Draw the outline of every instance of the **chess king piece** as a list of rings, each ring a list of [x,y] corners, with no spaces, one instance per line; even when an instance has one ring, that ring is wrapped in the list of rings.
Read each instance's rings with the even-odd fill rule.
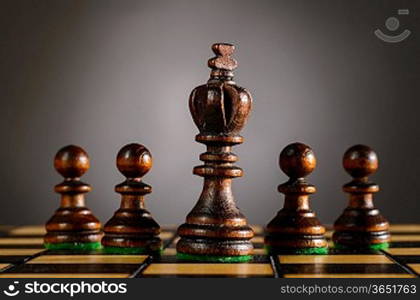
[[[194,168],[193,173],[204,178],[203,190],[199,199],[195,206],[186,218],[186,222],[177,229],[181,238],[176,245],[179,259],[226,262],[240,262],[249,260],[252,256],[253,247],[250,241],[254,234],[252,229],[248,225],[246,219],[236,206],[231,187],[232,179],[243,175],[243,170],[233,164],[239,159],[231,151],[233,146],[243,142],[243,137],[238,134],[245,124],[251,109],[252,99],[248,91],[236,85],[233,79],[233,71],[238,64],[231,56],[234,50],[234,45],[221,43],[211,46],[216,56],[208,61],[208,65],[211,69],[210,78],[207,83],[194,89],[190,95],[189,106],[194,121],[199,130],[196,141],[207,146],[207,152],[200,155],[200,159],[205,163]]]
[[[347,207],[334,224],[333,240],[336,247],[341,248],[366,249],[378,250],[387,248],[390,240],[389,225],[388,221],[381,215],[378,209],[374,207],[373,200],[373,194],[379,191],[379,185],[369,181],[368,176],[376,172],[378,165],[378,159],[376,154],[370,147],[363,145],[355,145],[346,151],[343,158],[343,166],[347,173],[354,179],[343,186],[343,191],[349,194],[349,202]]]
[[[77,146],[71,145],[60,149],[55,157],[54,162],[55,169],[64,177],[64,181],[55,186],[55,192],[61,194],[61,202],[60,206],[52,217],[46,224],[46,234],[44,238],[44,244],[46,248],[54,250],[68,249],[71,250],[89,250],[101,248],[100,240],[102,236],[101,225],[99,221],[85,205],[85,194],[91,191],[91,186],[81,181],[80,178],[89,168],[90,164],[88,155],[83,149]]]
[[[159,237],[160,231],[160,227],[152,217],[149,211],[145,209],[144,196],[152,192],[152,187],[142,182],[142,177],[152,168],[152,157],[148,149],[142,145],[133,143],[125,146],[119,151],[116,161],[118,170],[126,177],[126,180],[115,187],[115,191],[121,195],[121,203],[120,207],[109,221],[105,225],[104,230],[105,234],[102,240],[102,244],[106,252],[112,253],[131,254],[155,253],[161,251],[162,243]]]
[[[325,230],[310,207],[309,200],[309,195],[314,194],[316,190],[315,186],[306,182],[305,177],[311,173],[316,167],[316,159],[314,153],[310,147],[301,143],[293,143],[285,147],[281,152],[279,162],[281,170],[290,177],[288,181],[278,186],[278,192],[285,194],[284,206],[277,214],[273,220],[267,225],[266,230],[265,242],[268,252],[273,254],[280,253],[313,254],[327,254],[327,242],[324,236]]]

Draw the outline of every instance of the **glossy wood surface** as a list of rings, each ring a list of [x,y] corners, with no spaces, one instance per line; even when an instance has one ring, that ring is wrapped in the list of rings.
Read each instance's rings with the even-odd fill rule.
[[[102,236],[101,225],[99,221],[85,204],[85,194],[91,191],[91,186],[81,181],[80,177],[89,169],[90,165],[89,158],[86,152],[80,147],[74,145],[70,145],[59,150],[54,159],[54,168],[64,177],[64,181],[55,186],[55,191],[61,195],[61,201],[60,206],[46,224],[46,234],[44,238],[44,243],[82,243],[99,242]]]
[[[311,173],[316,167],[316,159],[313,150],[307,145],[300,143],[294,143],[285,147],[282,151],[279,158],[279,163],[280,167],[285,174],[289,176],[289,180],[278,187],[278,192],[285,194],[284,205],[271,222],[267,225],[265,241],[271,252],[280,252],[298,249],[327,247],[327,242],[324,235],[325,229],[316,216],[315,212],[310,208],[309,196],[317,191],[315,186],[307,182],[305,177]]]
[[[233,81],[233,71],[238,64],[231,56],[234,50],[234,46],[229,44],[214,44],[212,48],[216,56],[208,61],[208,65],[211,69],[210,78],[207,83],[196,88],[192,91],[189,101],[190,110],[194,121],[199,130],[196,141],[206,145],[208,150],[199,157],[205,163],[194,168],[193,173],[204,178],[203,188],[200,198],[190,213],[186,216],[186,222],[178,228],[178,234],[182,237],[177,244],[177,251],[187,254],[196,255],[228,256],[251,255],[253,247],[250,241],[254,234],[245,217],[237,208],[231,187],[233,178],[240,177],[243,173],[242,169],[233,164],[239,159],[232,151],[232,146],[242,143],[243,139],[239,134],[246,122],[252,106],[252,99],[250,93]]]
[[[152,192],[152,187],[143,182],[142,177],[152,168],[152,157],[150,151],[142,145],[134,143],[123,146],[117,156],[116,163],[118,169],[127,179],[115,187],[115,191],[121,195],[121,201],[120,208],[115,212],[113,216],[105,225],[104,229],[105,235],[101,241],[104,246],[131,248],[142,248],[146,252],[151,252],[158,251],[162,245],[161,239],[159,238],[160,228],[158,224],[152,217],[150,213],[145,207],[144,196]]]
[[[333,242],[350,247],[363,247],[375,244],[390,242],[389,223],[381,214],[379,210],[374,206],[373,199],[373,194],[379,191],[379,186],[368,179],[368,176],[376,172],[379,166],[377,154],[370,147],[363,145],[355,145],[346,151],[343,158],[343,166],[347,173],[353,177],[353,180],[343,186],[343,191],[349,194],[349,199],[348,206],[334,224]]]

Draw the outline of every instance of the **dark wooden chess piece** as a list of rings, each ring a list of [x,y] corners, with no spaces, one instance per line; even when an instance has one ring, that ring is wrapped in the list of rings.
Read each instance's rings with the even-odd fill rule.
[[[336,247],[341,248],[366,249],[378,250],[387,248],[390,240],[389,225],[388,221],[381,215],[378,209],[374,207],[373,200],[373,194],[379,191],[379,185],[369,181],[368,176],[376,172],[378,165],[378,159],[376,154],[370,147],[363,145],[355,145],[346,151],[343,158],[343,166],[347,173],[353,177],[353,180],[343,186],[343,191],[350,195],[348,206],[334,224],[333,240]]]
[[[305,177],[311,173],[316,167],[316,158],[311,148],[305,144],[299,143],[293,143],[284,148],[281,152],[279,162],[281,170],[291,178],[288,181],[278,186],[278,192],[285,194],[284,206],[267,226],[266,230],[265,243],[269,252],[274,254],[279,253],[316,254],[323,254],[327,253],[327,242],[324,236],[325,230],[310,207],[309,200],[309,195],[316,192],[315,186],[306,182]]]
[[[152,187],[142,182],[142,177],[152,168],[152,157],[147,148],[142,145],[133,143],[125,146],[120,150],[117,156],[117,168],[127,179],[115,187],[115,192],[122,194],[120,207],[115,213],[111,219],[105,224],[104,230],[105,234],[102,240],[102,244],[105,248],[106,252],[126,254],[155,253],[161,251],[162,243],[159,237],[160,231],[160,227],[152,217],[149,211],[145,209],[144,196],[152,192]]]
[[[100,240],[102,236],[101,225],[99,221],[85,205],[85,194],[91,191],[91,186],[81,181],[80,178],[89,168],[90,164],[88,155],[83,149],[77,146],[71,145],[60,149],[55,157],[54,162],[55,169],[64,177],[64,181],[55,186],[55,192],[61,194],[61,203],[59,208],[47,223],[46,228],[47,232],[44,238],[44,243],[46,248],[56,250],[66,249],[73,250],[89,250],[101,248]]]
[[[216,56],[208,61],[208,65],[211,69],[210,78],[207,83],[196,88],[192,91],[189,101],[190,110],[194,121],[200,132],[196,137],[196,141],[205,144],[208,151],[200,155],[200,160],[204,161],[204,165],[195,167],[193,173],[204,178],[203,190],[197,204],[187,216],[186,222],[177,229],[181,238],[177,244],[178,257],[182,259],[227,262],[238,262],[250,260],[253,248],[250,241],[253,236],[253,231],[248,225],[244,216],[236,206],[231,188],[233,178],[242,176],[243,171],[234,165],[238,158],[231,152],[232,146],[242,143],[244,138],[238,134],[244,126],[251,109],[252,99],[249,92],[235,84],[232,71],[236,68],[237,63],[231,56],[234,50],[234,45],[220,43],[211,46]]]

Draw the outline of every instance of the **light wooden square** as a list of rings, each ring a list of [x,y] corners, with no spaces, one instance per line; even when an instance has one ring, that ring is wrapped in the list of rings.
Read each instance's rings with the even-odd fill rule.
[[[30,249],[18,248],[14,249],[3,248],[5,249],[0,249],[0,256],[29,256],[34,255],[43,251],[45,250],[41,249]]]
[[[265,249],[263,248],[254,248],[253,253],[255,255],[265,255],[267,254]]]
[[[390,226],[390,230],[391,234],[393,232],[419,232],[420,234],[420,224],[391,224]]]
[[[265,264],[261,263],[257,264],[242,263],[236,264],[203,264],[197,263],[192,264],[178,263],[174,264],[166,263],[158,264],[160,263],[153,263],[144,270],[144,275],[215,275],[259,275],[270,276],[274,274],[270,264]]]
[[[388,253],[394,255],[419,255],[420,257],[420,248],[390,248],[386,250],[384,250]]]
[[[23,238],[24,237],[20,238],[2,237],[4,238],[0,238],[0,245],[43,245],[43,238],[41,237],[36,237],[38,238],[33,237]]]
[[[163,240],[172,238],[174,234],[173,232],[164,231],[160,233],[159,237]]]
[[[416,242],[420,241],[420,234],[418,235],[409,235],[391,234],[391,242]]]
[[[331,239],[333,234],[333,231],[326,231],[324,235],[327,239]]]
[[[420,273],[420,263],[416,263],[418,264],[408,264],[408,266],[412,268],[416,273]]]
[[[29,226],[21,226],[14,228],[9,231],[9,235],[20,236],[24,235],[25,236],[35,235],[42,236],[46,233],[45,227],[42,225],[31,225]]]
[[[176,248],[167,248],[163,251],[162,255],[171,256],[173,256],[177,254]]]
[[[264,243],[264,237],[262,236],[256,236],[252,238],[251,241],[253,243]]]

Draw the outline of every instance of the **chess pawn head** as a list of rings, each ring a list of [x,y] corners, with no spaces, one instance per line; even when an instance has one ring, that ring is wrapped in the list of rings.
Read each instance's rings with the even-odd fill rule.
[[[265,243],[272,254],[278,253],[311,254],[325,254],[327,251],[327,243],[324,236],[325,230],[310,207],[309,199],[309,195],[316,192],[316,188],[311,184],[307,183],[305,177],[311,173],[316,167],[316,158],[312,149],[308,146],[302,143],[292,143],[287,146],[281,151],[279,159],[279,164],[282,171],[289,176],[289,180],[278,187],[279,192],[283,193],[285,196],[284,206],[267,226],[266,231]]]
[[[162,243],[159,237],[160,227],[152,217],[149,211],[145,209],[144,196],[152,192],[152,187],[142,182],[142,177],[152,168],[152,157],[150,152],[145,146],[135,143],[123,146],[117,155],[116,164],[118,169],[127,179],[115,187],[115,191],[121,194],[121,203],[120,208],[116,211],[111,219],[105,224],[104,229],[105,235],[102,241],[106,251],[111,253],[128,254],[132,254],[151,253],[159,251],[162,247]]]
[[[151,169],[152,165],[152,158],[151,154],[147,148],[142,145],[133,143],[125,146],[118,152],[116,161],[118,170],[127,178],[141,178]]]
[[[117,155],[116,162],[117,168],[122,175],[126,177],[126,181],[123,182],[115,187],[115,191],[123,195],[130,195],[134,193],[138,197],[134,199],[128,197],[123,197],[122,200],[124,205],[128,205],[134,208],[144,208],[144,195],[152,192],[152,187],[142,182],[142,177],[152,168],[152,157],[150,151],[143,145],[135,143],[130,143],[121,148]]]
[[[282,171],[291,178],[294,179],[303,178],[311,173],[315,169],[316,165],[316,159],[313,150],[308,146],[302,143],[294,143],[285,147],[280,154],[279,161],[279,165]]]
[[[349,148],[345,153],[343,157],[343,166],[346,172],[352,176],[353,180],[343,186],[343,191],[349,194],[349,202],[347,207],[334,224],[334,229],[333,240],[337,247],[352,248],[366,248],[375,250],[387,248],[390,239],[389,226],[388,222],[374,205],[373,200],[373,194],[379,191],[379,186],[375,183],[369,181],[368,176],[376,172],[378,168],[378,158],[374,150],[367,146],[363,145],[356,145]]]
[[[347,173],[351,175],[354,178],[366,178],[370,175],[376,172],[378,168],[378,159],[377,155],[370,147],[363,145],[356,145],[349,148],[345,153],[343,157],[343,166]]]
[[[102,234],[100,229],[101,225],[99,221],[85,205],[85,193],[91,191],[91,186],[81,181],[80,178],[89,168],[90,164],[88,155],[81,147],[70,145],[59,150],[54,159],[54,166],[58,173],[64,177],[64,181],[55,186],[55,191],[61,195],[61,201],[60,206],[50,220],[46,224],[47,233],[44,238],[45,246],[50,249],[57,250],[63,249],[80,250],[88,250],[100,248],[100,241]]]
[[[59,150],[56,155],[54,161],[54,166],[57,172],[65,178],[80,178],[89,169],[90,165],[88,154],[80,147],[73,145],[69,145]]]

